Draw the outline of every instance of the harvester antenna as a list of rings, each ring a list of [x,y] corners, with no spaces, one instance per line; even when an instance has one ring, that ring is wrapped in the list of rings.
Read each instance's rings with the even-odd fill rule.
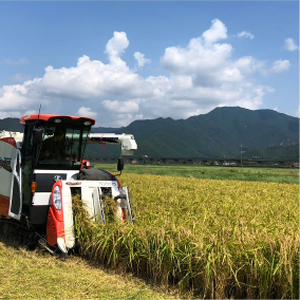
[[[41,108],[41,103],[39,107],[38,118],[38,122],[39,120],[39,119]]]
[[[36,126],[39,130],[39,119],[41,108],[41,103],[39,107],[38,118],[36,122]]]

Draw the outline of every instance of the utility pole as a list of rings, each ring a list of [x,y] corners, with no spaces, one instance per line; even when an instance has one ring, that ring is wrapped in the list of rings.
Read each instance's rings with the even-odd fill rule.
[[[243,167],[242,155],[243,151],[243,144],[241,144],[241,159],[240,157],[241,163],[241,167]]]

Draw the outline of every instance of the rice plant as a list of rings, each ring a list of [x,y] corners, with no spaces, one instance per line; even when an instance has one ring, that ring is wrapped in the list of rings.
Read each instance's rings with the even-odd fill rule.
[[[132,225],[118,222],[110,222],[106,224],[96,224],[86,218],[80,199],[74,199],[77,238],[81,253],[91,260],[111,268],[132,272],[138,276],[159,284],[175,286],[183,293],[192,291],[194,297],[209,298],[290,298],[294,299],[299,298],[299,230],[299,211],[298,207],[299,195],[299,185],[289,184],[211,180],[150,175],[124,174],[122,178],[125,185],[129,184],[136,223]]]

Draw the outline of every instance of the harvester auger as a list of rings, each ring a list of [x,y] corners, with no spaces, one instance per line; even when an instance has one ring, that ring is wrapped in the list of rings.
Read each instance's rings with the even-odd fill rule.
[[[95,120],[87,117],[78,117],[63,115],[36,114],[24,116],[20,119],[20,123],[24,125],[24,133],[4,131],[0,132],[0,211],[1,219],[17,222],[30,229],[40,236],[42,245],[50,251],[59,249],[63,254],[67,254],[75,245],[75,240],[73,215],[72,198],[75,194],[79,194],[90,217],[101,222],[106,223],[103,207],[103,200],[107,197],[115,199],[117,218],[125,222],[134,223],[134,218],[128,188],[121,186],[115,175],[107,171],[91,168],[89,161],[84,160],[85,147],[89,143],[112,144],[121,145],[121,155],[132,155],[133,151],[137,149],[137,145],[133,136],[128,134],[106,133],[91,133],[91,127],[95,124]],[[118,159],[118,171],[122,171],[124,164],[122,158]]]

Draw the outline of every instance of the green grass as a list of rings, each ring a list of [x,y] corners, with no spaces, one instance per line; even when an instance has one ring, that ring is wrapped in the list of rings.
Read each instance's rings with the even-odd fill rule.
[[[243,168],[237,167],[204,166],[190,165],[148,165],[126,164],[125,166],[124,173],[146,174],[171,176],[190,177],[202,179],[234,180],[266,182],[289,183],[299,184],[299,169],[287,168],[261,168],[247,167]],[[99,169],[104,169],[116,173],[116,164],[96,164],[95,167]]]

